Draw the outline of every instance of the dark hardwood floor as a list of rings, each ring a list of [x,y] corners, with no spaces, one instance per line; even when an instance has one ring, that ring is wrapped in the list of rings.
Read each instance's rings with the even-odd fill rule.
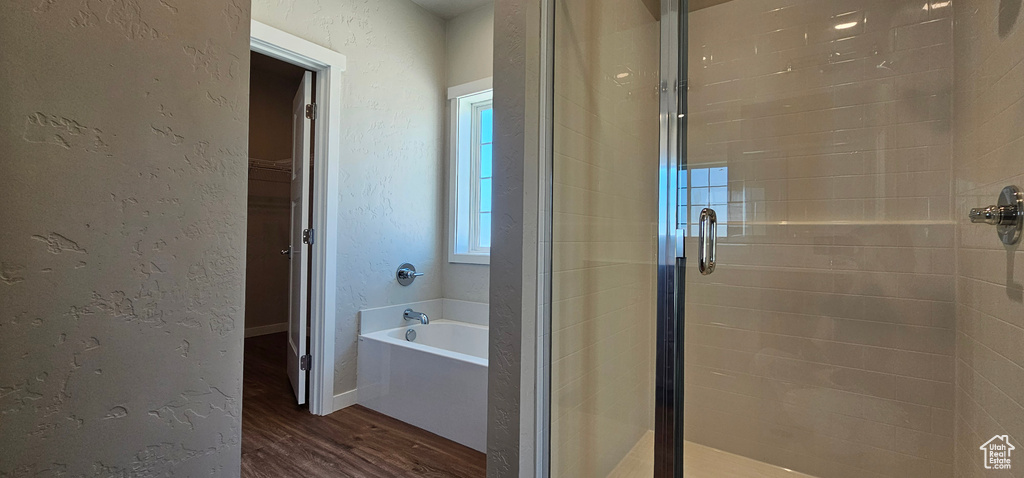
[[[480,477],[485,475],[485,455],[467,447],[363,407],[356,405],[323,417],[310,414],[307,409],[296,405],[286,371],[286,333],[281,333],[245,339],[243,388],[242,477]],[[410,396],[410,406],[415,406],[415,401]]]

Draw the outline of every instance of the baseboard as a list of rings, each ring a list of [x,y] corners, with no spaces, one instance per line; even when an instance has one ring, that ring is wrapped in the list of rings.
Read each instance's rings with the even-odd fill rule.
[[[244,332],[244,337],[248,338],[251,337],[259,336],[288,331],[288,322],[255,327],[246,328]]]
[[[354,389],[340,394],[334,395],[333,400],[333,405],[331,413],[356,404],[358,400],[358,389]]]

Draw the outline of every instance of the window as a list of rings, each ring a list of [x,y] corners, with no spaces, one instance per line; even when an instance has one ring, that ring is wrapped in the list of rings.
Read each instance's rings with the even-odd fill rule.
[[[493,128],[492,94],[489,79],[485,89],[481,90],[478,83],[453,88],[448,92],[451,101],[452,117],[450,145],[451,154],[449,200],[449,227],[450,233],[449,262],[488,264],[491,243]]]
[[[471,211],[474,219],[471,223],[474,227],[471,233],[470,252],[476,252],[489,253],[491,241],[492,168],[493,118],[492,102],[489,100],[484,103],[474,104],[473,122],[473,130],[474,138],[472,151],[474,157],[471,163],[471,170],[473,170],[474,206]]]
[[[717,236],[724,238],[727,234],[728,214],[728,167],[700,168],[683,169],[679,171],[678,182],[679,199],[678,204],[678,229],[684,231],[684,235],[694,237],[698,236],[699,222],[701,209],[711,207],[716,213],[718,225]]]

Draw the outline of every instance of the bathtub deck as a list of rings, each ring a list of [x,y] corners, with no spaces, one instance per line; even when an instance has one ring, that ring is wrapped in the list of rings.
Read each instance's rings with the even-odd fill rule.
[[[353,406],[324,417],[310,415],[305,407],[296,406],[285,370],[286,332],[245,339],[245,350],[243,384],[242,477],[344,477],[349,476],[372,477],[415,477],[430,476],[481,477],[485,475],[486,455],[469,448],[360,406]]]

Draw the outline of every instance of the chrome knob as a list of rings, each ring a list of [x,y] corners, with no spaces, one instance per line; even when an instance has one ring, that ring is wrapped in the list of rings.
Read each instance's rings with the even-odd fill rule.
[[[424,275],[423,273],[417,272],[415,266],[409,263],[402,263],[396,272],[396,277],[400,285],[407,286],[411,284],[416,278]]]
[[[425,274],[423,273],[419,273],[407,268],[403,268],[398,271],[398,278],[403,279],[407,279],[422,276]]]
[[[981,223],[993,225],[1015,225],[1018,220],[1018,212],[1016,206],[997,206],[994,205],[983,208],[973,208],[970,210],[969,217],[972,223]]]
[[[972,223],[994,225],[997,229],[997,233],[1000,239],[1004,244],[1011,245],[1015,244],[1019,241],[1024,223],[1022,216],[1024,212],[1024,193],[1015,186],[1007,186],[1001,192],[996,205],[992,205],[982,208],[972,208],[969,212],[968,217]]]

